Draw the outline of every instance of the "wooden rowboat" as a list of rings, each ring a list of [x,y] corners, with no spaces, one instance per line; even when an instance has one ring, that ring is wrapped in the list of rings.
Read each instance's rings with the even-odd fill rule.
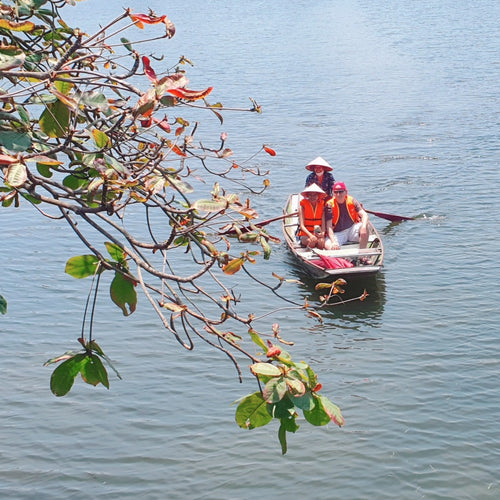
[[[284,209],[284,216],[282,224],[283,232],[288,248],[311,277],[319,279],[345,277],[364,277],[377,274],[383,265],[384,251],[383,244],[380,236],[373,224],[369,221],[369,233],[368,248],[360,249],[358,243],[347,243],[338,250],[322,250],[305,248],[301,246],[296,235],[299,224],[298,210],[299,210],[300,194],[291,194],[288,199]]]

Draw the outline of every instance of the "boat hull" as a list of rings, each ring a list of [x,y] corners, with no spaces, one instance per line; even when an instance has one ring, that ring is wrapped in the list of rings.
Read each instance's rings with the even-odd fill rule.
[[[298,213],[300,201],[300,194],[291,194],[284,209],[284,215],[289,215],[282,220],[282,227],[285,240],[289,249],[301,266],[313,279],[336,279],[341,277],[348,278],[356,277],[361,278],[376,275],[382,267],[384,256],[384,249],[381,237],[371,222],[368,223],[369,235],[368,249],[359,249],[359,243],[348,243],[337,250],[320,250],[304,248],[300,244],[296,236],[299,223]],[[341,265],[347,261],[355,265],[351,267],[332,267],[332,264]],[[360,263],[367,260],[369,264]]]

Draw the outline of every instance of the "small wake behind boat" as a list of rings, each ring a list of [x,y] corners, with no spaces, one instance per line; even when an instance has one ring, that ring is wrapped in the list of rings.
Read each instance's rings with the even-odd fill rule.
[[[374,275],[382,268],[384,254],[384,250],[381,238],[373,224],[369,221],[368,225],[370,234],[369,233],[368,247],[364,249],[359,249],[359,243],[349,242],[337,250],[324,250],[305,248],[301,246],[296,236],[299,223],[298,213],[300,202],[300,194],[291,194],[288,199],[284,209],[284,216],[282,224],[283,232],[286,242],[290,250],[302,266],[312,277],[321,279],[331,278]]]

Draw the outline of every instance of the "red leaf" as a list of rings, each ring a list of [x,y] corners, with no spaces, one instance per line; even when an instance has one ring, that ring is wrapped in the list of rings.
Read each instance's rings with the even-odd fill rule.
[[[18,162],[19,160],[15,158],[4,154],[0,154],[0,164],[7,165]]]
[[[186,100],[193,101],[204,98],[212,92],[213,87],[209,87],[202,91],[198,91],[190,90],[183,88],[170,89],[166,91],[179,98]]]
[[[155,84],[158,80],[155,72],[150,65],[150,61],[148,57],[144,56],[143,55],[142,60],[143,64],[145,73],[148,78]]]
[[[180,156],[186,157],[187,156],[178,146],[174,145],[171,149],[173,152]]]
[[[156,24],[164,22],[166,24],[166,20],[168,21],[165,15],[161,16],[161,17],[142,14],[128,14],[137,27],[144,30],[144,23],[149,24]]]
[[[155,105],[156,107],[157,101],[155,95],[154,89],[151,88],[141,96],[137,104],[134,109],[134,113],[137,117],[137,115],[141,115],[146,118],[152,115]]]
[[[185,87],[189,82],[188,78],[186,77],[184,73],[177,73],[162,77],[156,84],[156,92],[158,97],[163,96],[168,89],[172,89],[181,87]]]
[[[171,128],[170,123],[169,125],[166,115],[165,118],[163,120],[159,120],[159,119],[153,117],[152,119],[154,123],[158,125],[161,129],[168,133],[172,132],[171,131]]]
[[[276,152],[272,149],[266,146],[263,146],[264,151],[268,153],[268,154],[272,156],[276,156]]]
[[[273,346],[267,350],[266,356],[269,358],[279,356],[281,353],[281,349],[277,346]]]

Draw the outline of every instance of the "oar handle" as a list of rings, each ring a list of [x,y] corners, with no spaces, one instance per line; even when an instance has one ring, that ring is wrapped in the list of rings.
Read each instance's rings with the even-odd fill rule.
[[[288,217],[298,216],[298,211],[293,213],[289,213],[266,220],[260,222],[256,222],[251,225],[259,228],[267,225],[275,221],[284,219]],[[243,226],[238,229],[243,233],[251,231],[251,226]],[[220,233],[226,235],[235,234],[237,230],[231,229],[227,230],[229,231],[224,231]]]
[[[289,213],[266,220],[265,221],[257,222],[253,225],[260,227],[267,225],[272,222],[283,219],[289,217],[297,216],[299,212],[294,212],[296,213]]]

